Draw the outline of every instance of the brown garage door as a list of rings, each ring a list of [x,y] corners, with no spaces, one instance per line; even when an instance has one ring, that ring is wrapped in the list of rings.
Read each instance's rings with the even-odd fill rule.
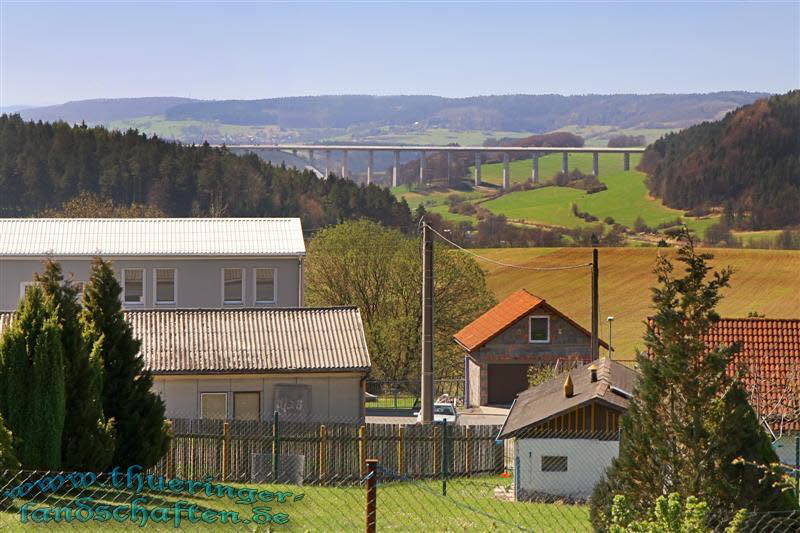
[[[527,372],[529,365],[519,364],[494,364],[488,366],[488,400],[489,404],[511,404],[518,394],[528,388]]]

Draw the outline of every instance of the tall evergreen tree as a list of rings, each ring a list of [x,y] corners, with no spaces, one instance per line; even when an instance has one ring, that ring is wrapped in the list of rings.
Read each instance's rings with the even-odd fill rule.
[[[80,471],[102,471],[109,466],[114,452],[114,440],[112,423],[107,421],[103,413],[102,392],[103,367],[99,355],[93,352],[92,347],[84,342],[80,320],[81,307],[78,301],[78,290],[74,283],[64,278],[61,266],[53,261],[46,261],[44,273],[35,275],[46,296],[52,300],[61,330],[61,342],[63,351],[66,395],[66,410],[65,425],[62,440],[62,468]]]
[[[116,436],[115,451],[112,462],[114,466],[125,467],[135,464],[147,468],[156,464],[165,454],[169,445],[169,432],[164,416],[165,408],[162,400],[151,391],[153,380],[152,375],[144,368],[144,360],[140,353],[140,341],[134,338],[132,330],[123,315],[120,296],[121,288],[109,263],[97,258],[93,261],[90,280],[85,289],[83,317],[84,342],[92,346],[95,353],[102,361],[104,372],[102,399],[104,412],[107,419],[113,419]]]
[[[741,464],[737,458],[761,465],[777,462],[777,458],[747,399],[747,395],[739,379],[727,373],[738,346],[707,346],[703,337],[719,318],[715,310],[722,289],[728,286],[732,271],[728,269],[712,273],[708,261],[714,256],[697,252],[689,233],[684,233],[685,244],[678,252],[678,260],[686,265],[684,277],[675,277],[673,264],[664,256],[659,257],[655,271],[660,285],[653,289],[654,316],[648,324],[644,339],[647,350],[637,354],[637,364],[641,375],[627,413],[623,418],[619,455],[595,490],[591,502],[591,517],[596,529],[603,530],[608,526],[613,499],[616,494],[623,494],[642,518],[660,497],[676,492],[682,498],[694,496],[707,503],[712,511],[732,516],[735,510],[744,507],[754,511],[770,511],[796,508],[792,498],[774,485],[777,479],[763,479],[763,473],[753,465]]]
[[[14,452],[24,468],[32,469],[55,470],[61,467],[61,442],[65,416],[64,366],[60,339],[61,331],[52,300],[46,297],[37,285],[27,290],[19,305],[12,326],[4,333],[0,349],[0,385],[3,389],[0,401],[2,415],[13,435]]]

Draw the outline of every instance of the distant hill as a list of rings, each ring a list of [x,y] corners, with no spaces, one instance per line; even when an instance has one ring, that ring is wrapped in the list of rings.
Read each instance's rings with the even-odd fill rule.
[[[705,120],[719,118],[732,109],[769,95],[765,93],[731,91],[704,94],[598,95],[512,95],[447,98],[435,96],[378,96],[356,95],[295,97],[254,100],[199,101],[182,98],[138,98],[76,101],[57,106],[28,109],[21,113],[23,118],[50,121],[60,119],[70,122],[100,123],[146,116],[163,115],[168,121],[195,121],[244,126],[277,126],[288,129],[318,128],[337,129],[368,126],[372,127],[416,125],[422,127],[461,130],[547,132],[570,125],[577,126],[600,124],[619,127],[680,128]]]
[[[703,123],[663,137],[646,150],[639,168],[649,174],[648,186],[652,194],[662,199],[666,205],[681,209],[699,209],[721,206],[725,208],[724,223],[736,229],[771,229],[800,224],[800,91],[793,91],[786,94],[760,100],[729,113],[722,120]]]
[[[25,109],[18,111],[23,119],[50,122],[61,120],[71,123],[77,123],[83,121],[90,123],[102,123],[115,120],[120,120],[152,115],[162,114],[171,107],[197,101],[188,98],[170,97],[143,97],[139,98],[99,99],[73,101],[58,105]]]

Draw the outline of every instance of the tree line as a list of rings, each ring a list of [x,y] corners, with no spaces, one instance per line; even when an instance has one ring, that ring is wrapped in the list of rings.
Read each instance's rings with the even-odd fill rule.
[[[141,134],[135,130],[125,132],[111,131],[101,127],[71,126],[63,122],[47,123],[24,122],[19,115],[0,115],[0,216],[28,216],[62,210],[62,205],[82,194],[94,196],[100,203],[109,201],[115,206],[144,206],[146,212],[173,217],[269,217],[299,216],[308,230],[355,218],[368,218],[390,226],[407,229],[413,224],[405,201],[398,201],[388,190],[375,186],[365,186],[332,176],[319,180],[312,172],[272,165],[253,154],[236,155],[224,148],[213,148],[208,145],[188,146]]]
[[[639,168],[648,173],[648,187],[652,194],[662,199],[666,205],[680,209],[701,210],[725,205],[730,227],[745,230],[772,229],[800,224],[800,107],[800,89],[786,94],[760,100],[731,112],[719,121],[703,123],[663,137],[646,149]]]
[[[135,464],[149,469],[162,458],[169,446],[170,430],[164,418],[165,408],[161,399],[151,391],[153,380],[139,351],[140,345],[122,314],[121,291],[110,264],[98,258],[93,261],[90,278],[84,289],[83,300],[78,301],[78,287],[64,275],[58,263],[47,261],[43,273],[36,275],[36,284],[27,289],[10,325],[0,338],[0,463],[6,468],[56,471],[61,470],[102,472],[113,466],[124,468]]]

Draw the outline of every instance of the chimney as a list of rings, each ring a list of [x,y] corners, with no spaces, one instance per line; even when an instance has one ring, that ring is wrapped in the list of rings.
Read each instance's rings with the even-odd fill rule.
[[[567,398],[572,397],[574,393],[573,387],[573,383],[571,379],[571,375],[569,374],[568,374],[563,386],[564,390],[564,396]]]
[[[589,368],[591,375],[591,381],[592,383],[597,382],[598,378],[597,377],[597,366],[593,363]]]

